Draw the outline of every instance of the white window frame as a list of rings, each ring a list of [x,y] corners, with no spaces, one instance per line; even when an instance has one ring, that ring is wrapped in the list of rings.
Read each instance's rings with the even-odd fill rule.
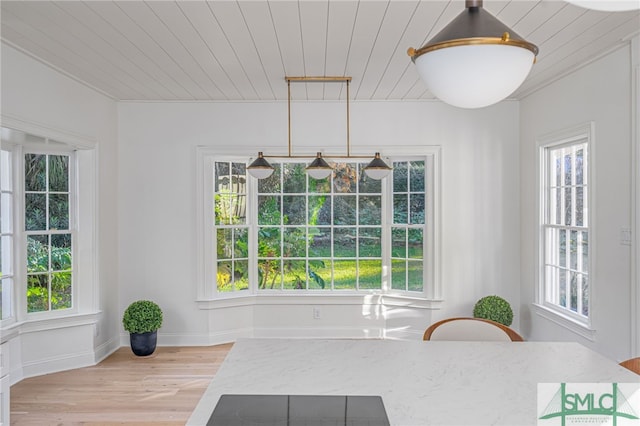
[[[8,164],[2,164],[3,179],[8,179],[7,186],[1,192],[4,196],[2,204],[2,220],[8,223],[8,232],[1,233],[3,237],[10,237],[10,245],[2,247],[3,265],[9,262],[10,268],[10,273],[3,276],[3,280],[8,279],[9,283],[6,288],[3,288],[2,309],[4,315],[8,311],[8,315],[4,318],[0,318],[0,328],[5,327],[15,322],[16,308],[15,304],[16,272],[15,250],[16,244],[16,229],[14,212],[16,203],[15,196],[14,162],[15,155],[13,144],[10,146],[2,146],[1,149],[9,154]],[[3,203],[9,200],[9,206]],[[1,282],[0,285],[4,286]]]
[[[431,233],[424,251],[427,255],[424,259],[424,284],[422,293],[384,289],[389,286],[385,281],[389,271],[383,271],[383,290],[335,291],[280,290],[277,295],[267,294],[273,292],[256,292],[254,287],[247,290],[219,294],[216,289],[214,263],[216,250],[213,235],[213,215],[206,212],[214,212],[213,197],[213,182],[212,173],[215,161],[237,161],[244,157],[248,161],[259,148],[250,146],[244,149],[225,149],[210,147],[196,147],[196,190],[199,195],[196,211],[198,258],[197,300],[202,309],[218,306],[213,302],[226,300],[225,306],[243,305],[255,302],[257,298],[287,297],[291,300],[298,300],[310,297],[319,298],[352,297],[361,298],[373,295],[385,296],[388,301],[399,304],[429,302],[424,307],[436,307],[442,300],[440,272],[440,147],[436,146],[402,147],[394,147],[394,156],[390,161],[397,160],[401,161],[422,158],[427,162],[429,173],[426,191],[432,191],[431,197],[427,197],[427,208],[432,211],[426,215],[425,234]],[[257,194],[257,180],[249,176],[247,190],[249,194]],[[392,225],[387,222],[392,218],[391,210],[383,211],[383,227]],[[254,203],[250,203],[246,212],[249,218],[256,216]],[[391,179],[387,178],[382,182],[390,189],[392,185]],[[390,246],[390,241],[383,241],[383,246]],[[391,209],[392,203],[384,203]],[[383,190],[383,199],[384,193],[391,194],[387,190]],[[251,300],[243,303],[242,299]]]
[[[537,236],[538,256],[536,272],[536,294],[534,306],[537,314],[574,332],[590,340],[594,340],[595,332],[592,328],[592,311],[593,299],[597,285],[594,279],[594,263],[596,249],[594,244],[595,204],[595,192],[593,183],[595,174],[594,147],[594,123],[590,122],[582,125],[548,134],[538,139],[538,183],[539,187]],[[546,232],[547,218],[549,213],[548,198],[549,191],[548,184],[549,172],[548,174],[549,160],[546,150],[584,142],[587,147],[587,153],[586,194],[588,214],[586,223],[584,225],[589,235],[588,255],[589,299],[588,317],[583,316],[563,307],[547,301],[545,275],[546,247]]]
[[[25,230],[25,224],[26,212],[24,208],[26,190],[23,185],[25,180],[24,173],[25,155],[31,154],[47,156],[54,155],[66,155],[69,159],[69,191],[69,226],[64,233],[71,235],[72,253],[71,282],[71,307],[57,310],[51,309],[51,293],[48,301],[49,309],[45,311],[27,312],[27,317],[36,318],[43,315],[50,316],[64,315],[77,312],[78,294],[76,288],[78,284],[75,274],[77,267],[76,257],[78,253],[76,248],[77,240],[77,220],[78,210],[77,193],[78,189],[77,172],[78,162],[76,156],[76,149],[66,145],[61,146],[56,142],[46,139],[43,144],[36,144],[32,147],[28,145],[17,149],[19,156],[14,163],[20,177],[21,197],[19,204],[21,215],[16,222],[20,226],[19,231],[21,235],[19,244],[20,248],[18,255],[22,262],[20,266],[26,280],[27,274],[27,261],[26,250],[29,235],[43,235],[52,236],[60,233],[49,229],[41,230]],[[28,290],[24,282],[24,291]],[[47,276],[53,271],[48,270]],[[45,193],[49,193],[48,187]]]
[[[3,147],[6,143],[4,132],[16,132],[25,134],[20,138],[12,138],[14,193],[14,277],[13,308],[15,324],[0,324],[7,332],[15,327],[34,329],[43,330],[97,322],[99,311],[97,230],[98,216],[96,197],[98,181],[98,169],[97,165],[98,151],[97,143],[89,137],[26,121],[12,116],[2,115]],[[75,186],[71,192],[77,194],[70,202],[70,209],[74,209],[75,223],[77,230],[73,240],[73,308],[50,311],[27,313],[26,282],[26,235],[24,229],[24,152],[36,152],[57,154],[73,152],[74,164],[72,168],[76,170]]]

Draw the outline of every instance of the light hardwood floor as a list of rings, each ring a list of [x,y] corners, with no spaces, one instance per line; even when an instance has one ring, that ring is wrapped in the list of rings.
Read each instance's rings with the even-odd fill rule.
[[[158,347],[153,355],[146,357],[136,357],[128,347],[120,348],[99,365],[26,379],[11,387],[11,425],[116,425],[120,424],[147,425],[184,425],[233,344],[205,347]]]

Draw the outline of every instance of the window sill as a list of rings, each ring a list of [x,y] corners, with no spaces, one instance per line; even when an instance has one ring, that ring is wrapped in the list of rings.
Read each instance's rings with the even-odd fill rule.
[[[578,335],[591,341],[595,341],[596,330],[591,328],[588,324],[582,323],[571,317],[563,314],[543,305],[535,303],[533,305],[534,310],[537,315],[546,319]]]
[[[92,325],[97,323],[100,312],[92,312],[94,313],[73,314],[52,318],[47,318],[31,319],[21,322],[14,323],[7,327],[2,329],[2,343],[15,337],[19,334],[29,333],[49,330],[88,325]]]
[[[198,308],[203,310],[236,307],[259,305],[314,305],[318,304],[335,305],[382,305],[396,307],[402,307],[422,309],[439,309],[443,302],[442,300],[433,300],[412,296],[385,294],[374,293],[366,294],[294,294],[267,294],[257,295],[253,294],[225,297],[225,298],[196,301]]]

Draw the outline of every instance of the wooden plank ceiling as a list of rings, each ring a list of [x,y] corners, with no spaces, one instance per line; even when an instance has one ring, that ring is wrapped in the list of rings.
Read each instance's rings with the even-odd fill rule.
[[[287,99],[285,76],[352,76],[351,100],[421,100],[434,98],[420,80],[406,52],[409,47],[420,47],[464,9],[464,1],[370,0],[172,1],[3,1],[1,5],[1,41],[18,49],[117,100],[163,100],[266,101]],[[513,97],[520,98],[553,80],[621,45],[640,31],[640,12],[601,12],[584,9],[560,0],[484,0],[484,7],[519,34],[540,47],[538,60],[528,78]],[[294,98],[317,100],[345,99],[344,84],[294,84]]]

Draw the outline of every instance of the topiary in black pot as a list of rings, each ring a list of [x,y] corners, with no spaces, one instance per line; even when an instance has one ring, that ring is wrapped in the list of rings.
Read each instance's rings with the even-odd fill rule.
[[[125,311],[122,320],[124,329],[130,333],[130,342],[131,348],[134,354],[140,356],[147,356],[152,354],[155,350],[157,342],[157,330],[161,327],[163,319],[163,314],[161,309],[156,303],[146,300],[141,300],[131,303]]]
[[[507,326],[511,326],[513,319],[513,312],[509,302],[499,296],[494,295],[481,298],[476,304],[473,311],[473,317],[478,318],[489,319]]]

